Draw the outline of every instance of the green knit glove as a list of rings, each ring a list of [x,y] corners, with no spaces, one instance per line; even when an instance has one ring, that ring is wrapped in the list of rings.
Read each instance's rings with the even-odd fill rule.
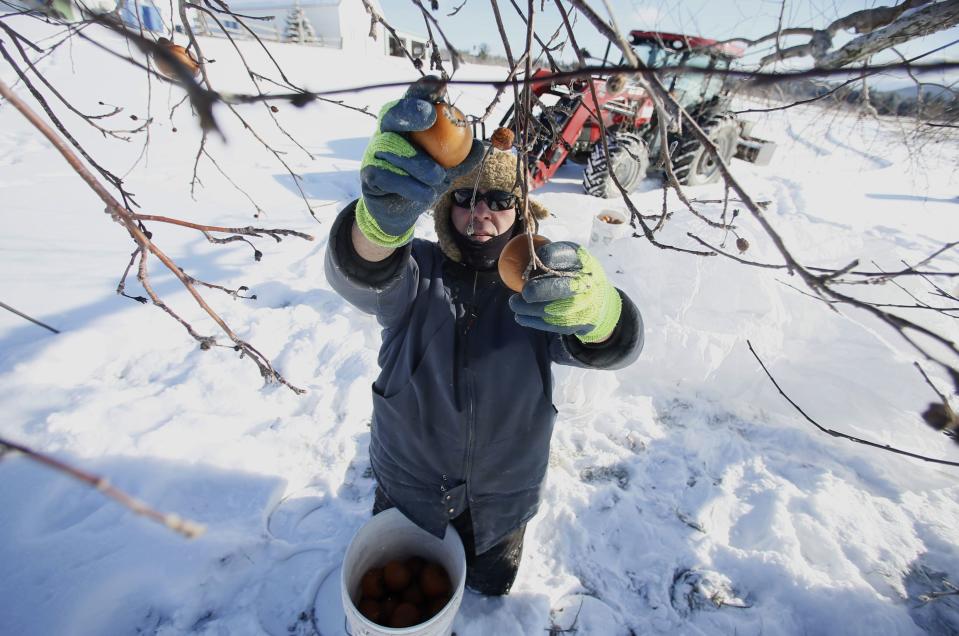
[[[459,166],[446,170],[406,138],[405,133],[429,129],[436,120],[435,103],[445,91],[445,84],[427,75],[409,88],[403,98],[387,103],[380,111],[375,132],[365,150],[360,169],[362,197],[356,207],[356,222],[362,233],[372,242],[383,247],[396,248],[406,244],[412,239],[414,225],[418,216],[430,208],[449,187],[452,180],[472,169],[481,159],[484,149],[481,141],[475,140],[468,156]]]
[[[547,274],[533,278],[526,283],[521,294],[512,295],[509,302],[518,323],[525,326],[575,336],[584,343],[597,343],[608,339],[618,323],[622,309],[622,301],[618,291],[610,284],[600,263],[584,248],[573,242],[557,242],[542,246],[537,251],[538,258],[549,268],[569,275]]]

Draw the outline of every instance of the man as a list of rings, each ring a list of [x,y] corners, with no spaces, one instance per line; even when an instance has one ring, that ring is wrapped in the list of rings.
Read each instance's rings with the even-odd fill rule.
[[[374,514],[394,505],[419,526],[441,538],[451,522],[462,537],[467,557],[467,587],[485,595],[501,595],[509,592],[519,565],[526,522],[535,514],[548,460],[550,438],[557,411],[552,404],[552,363],[599,369],[622,368],[637,358],[644,342],[641,316],[631,301],[608,282],[601,266],[586,250],[573,243],[560,242],[541,247],[537,252],[546,266],[569,275],[546,275],[527,282],[522,295],[514,294],[499,281],[495,260],[510,237],[524,232],[515,157],[508,152],[492,151],[479,166],[485,147],[477,140],[465,162],[447,171],[403,137],[406,132],[428,129],[435,121],[436,86],[419,81],[401,100],[385,105],[361,166],[362,197],[341,212],[331,231],[325,270],[330,284],[347,301],[377,318],[383,328],[379,363],[382,371],[373,385],[374,412],[369,455],[377,483]],[[417,217],[432,207],[438,243],[411,238]],[[547,217],[546,209],[530,199],[529,207],[536,220]]]

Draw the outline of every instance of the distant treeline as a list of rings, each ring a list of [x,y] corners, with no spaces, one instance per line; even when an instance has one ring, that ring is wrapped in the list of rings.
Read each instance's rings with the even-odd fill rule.
[[[737,93],[784,101],[796,101],[825,96],[832,91],[831,95],[822,98],[823,103],[842,104],[857,108],[863,106],[867,96],[869,104],[881,115],[902,116],[920,116],[924,119],[944,121],[955,121],[959,116],[959,90],[936,84],[924,83],[922,87],[908,86],[894,90],[885,90],[869,86],[867,92],[860,81],[841,87],[839,82],[825,82],[806,79],[757,86],[746,81],[740,83],[736,89]]]
[[[477,52],[473,53],[466,51],[459,51],[461,58],[468,63],[495,66],[509,69],[509,64],[505,56],[495,55],[490,53],[481,46]],[[572,70],[578,66],[578,64],[568,62],[556,61],[560,70]],[[546,68],[550,67],[548,62],[542,57],[536,66]],[[444,59],[448,58],[444,49]]]

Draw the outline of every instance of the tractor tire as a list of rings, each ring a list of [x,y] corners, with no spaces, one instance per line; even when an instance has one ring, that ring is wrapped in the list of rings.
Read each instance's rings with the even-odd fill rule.
[[[628,193],[645,177],[649,162],[647,144],[638,136],[631,133],[621,133],[608,138],[609,162],[607,160],[602,143],[596,143],[586,163],[583,175],[583,184],[585,192],[590,195],[605,198],[620,196],[620,191],[612,179],[613,173]]]
[[[685,185],[703,185],[717,182],[721,176],[718,163],[707,151],[699,140],[690,134],[683,138],[675,152],[672,167],[678,181]],[[739,136],[739,126],[734,116],[727,113],[719,113],[709,117],[700,126],[709,138],[716,146],[723,161],[728,164],[736,152]]]

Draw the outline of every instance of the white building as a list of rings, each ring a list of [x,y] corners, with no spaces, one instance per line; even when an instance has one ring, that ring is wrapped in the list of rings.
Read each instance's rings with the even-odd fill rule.
[[[375,25],[376,40],[370,37],[370,17],[360,0],[300,0],[299,4],[315,31],[317,44],[363,55],[388,53],[388,39],[384,28],[379,24]],[[273,16],[271,21],[245,21],[259,35],[268,37],[271,32],[275,34],[271,39],[282,39],[288,15],[296,5],[290,0],[273,3],[261,0],[239,0],[230,3],[231,10],[238,14],[254,16]],[[377,12],[382,13],[378,0],[369,0]],[[208,26],[211,21],[207,19]]]
[[[223,36],[225,31],[233,38],[250,39],[249,29],[264,40],[285,41],[289,15],[299,6],[316,35],[307,44],[336,48],[363,56],[386,55],[405,57],[404,50],[412,56],[427,62],[430,52],[427,48],[427,38],[417,34],[398,31],[395,38],[379,22],[375,26],[376,40],[370,37],[371,19],[360,0],[237,0],[229,4],[231,11],[239,15],[270,19],[243,20],[215,12],[217,20],[204,12],[188,9],[192,27],[196,35]],[[130,26],[159,33],[168,33],[171,27],[177,32],[182,32],[178,13],[170,14],[170,3],[163,0],[122,0],[121,15]],[[378,0],[370,0],[370,4],[382,15],[382,10]],[[443,56],[446,60],[449,56],[443,48]]]

